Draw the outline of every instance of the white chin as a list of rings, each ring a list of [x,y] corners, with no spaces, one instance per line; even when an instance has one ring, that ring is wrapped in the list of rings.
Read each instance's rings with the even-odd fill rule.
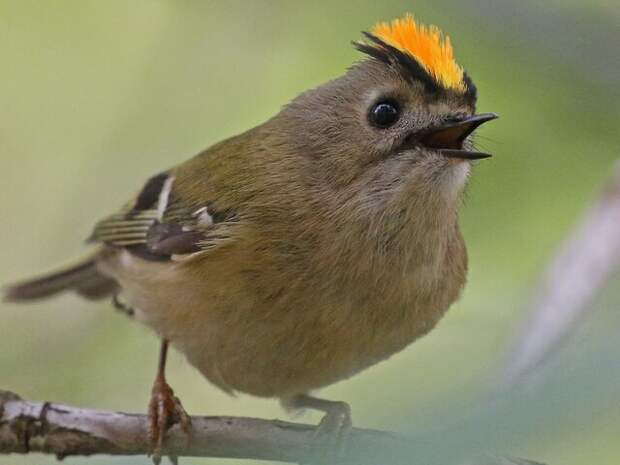
[[[451,165],[445,172],[442,181],[442,191],[445,196],[449,198],[454,198],[460,194],[466,183],[470,170],[470,163],[464,161],[452,162]]]

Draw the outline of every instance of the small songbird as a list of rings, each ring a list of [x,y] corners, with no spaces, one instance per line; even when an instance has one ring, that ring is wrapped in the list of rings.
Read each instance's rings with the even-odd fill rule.
[[[354,46],[366,56],[342,76],[298,96],[267,122],[215,145],[186,162],[153,176],[124,208],[96,224],[90,240],[94,247],[88,256],[72,266],[7,288],[5,298],[15,302],[43,298],[68,290],[90,299],[109,298],[161,337],[160,363],[149,408],[150,438],[156,458],[160,456],[165,432],[174,420],[189,428],[189,419],[163,376],[168,342],[213,384],[226,391],[277,398],[287,407],[316,409],[325,413],[316,434],[338,436],[352,426],[348,404],[312,397],[311,392],[349,377],[393,355],[432,329],[460,294],[466,279],[467,251],[458,224],[458,210],[472,161],[491,156],[475,150],[470,136],[480,124],[498,117],[493,113],[475,114],[476,87],[453,56],[451,41],[437,28],[417,24],[410,14],[391,23],[379,23]]]

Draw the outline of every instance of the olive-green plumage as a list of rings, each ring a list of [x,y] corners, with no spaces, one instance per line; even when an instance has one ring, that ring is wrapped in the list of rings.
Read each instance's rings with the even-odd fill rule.
[[[466,278],[467,262],[465,246],[458,225],[458,209],[472,160],[485,155],[472,151],[469,133],[494,115],[474,116],[475,89],[469,80],[466,93],[443,88],[392,49],[359,45],[372,57],[355,65],[343,76],[299,96],[268,122],[213,146],[197,156],[151,179],[139,195],[118,213],[98,223],[91,240],[100,244],[86,262],[57,274],[10,288],[7,296],[14,301],[44,296],[67,288],[95,297],[118,292],[142,321],[179,350],[211,382],[225,390],[279,398],[289,405],[309,406],[308,402],[295,402],[309,392],[348,377],[392,355],[432,329],[461,292]]]

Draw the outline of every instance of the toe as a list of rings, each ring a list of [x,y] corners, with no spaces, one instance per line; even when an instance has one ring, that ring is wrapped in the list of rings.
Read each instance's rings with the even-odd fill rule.
[[[183,406],[179,399],[175,395],[174,400],[175,407],[174,408],[174,418],[173,423],[178,423],[185,434],[188,442],[189,442],[191,434],[192,428],[191,422],[191,418],[186,411]]]
[[[163,438],[165,433],[168,420],[168,416],[165,399],[160,395],[154,394],[151,399],[149,406],[148,421],[148,439],[150,444],[151,454],[154,463],[157,465],[161,462],[161,455],[163,443]]]
[[[352,425],[350,406],[344,402],[334,402],[329,411],[324,416],[318,426],[317,432],[321,434],[327,434],[331,435],[335,434],[339,434],[344,430],[351,429]]]
[[[153,462],[157,465],[161,462],[163,446],[166,433],[169,428],[176,423],[179,423],[186,436],[189,444],[191,429],[191,419],[183,407],[179,399],[174,395],[173,391],[165,381],[157,380],[154,385],[148,411],[148,436]],[[173,463],[176,460],[171,456]]]
[[[349,434],[352,428],[351,411],[349,405],[343,402],[335,402],[330,409],[321,420],[316,429],[312,454],[313,460],[317,463],[330,463],[338,460],[346,454],[346,446]]]

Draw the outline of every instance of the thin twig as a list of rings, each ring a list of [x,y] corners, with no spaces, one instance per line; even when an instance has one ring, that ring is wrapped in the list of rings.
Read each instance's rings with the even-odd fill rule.
[[[512,384],[539,364],[558,343],[574,330],[589,310],[593,309],[592,302],[611,277],[620,270],[620,160],[599,199],[587,212],[584,218],[560,249],[542,279],[542,284],[530,308],[528,319],[518,333],[516,341],[509,353],[509,359],[503,374],[503,383]]]
[[[43,402],[24,401],[14,394],[0,391],[0,454],[40,452],[55,455],[59,458],[97,454],[116,455],[145,455],[150,451],[146,433],[147,417],[143,415],[80,408]],[[178,426],[173,426],[168,432],[164,449],[165,455],[205,457],[247,458],[287,462],[300,462],[309,454],[313,439],[314,426],[281,421],[234,417],[196,417],[192,418],[192,435],[189,441]],[[348,464],[411,464],[414,447],[409,439],[394,433],[360,429],[354,429],[350,437],[348,451],[339,463]]]
[[[146,415],[87,409],[44,402],[25,401],[13,393],[0,390],[0,454],[25,454],[36,452],[56,455],[60,459],[70,456],[109,455],[147,455],[149,450]],[[315,427],[310,425],[252,418],[215,416],[207,417],[193,416],[192,421],[192,434],[189,441],[177,424],[168,431],[163,454],[178,457],[204,457],[241,458],[298,463],[307,459],[315,440]],[[415,465],[415,449],[420,445],[411,438],[397,433],[355,428],[348,437],[345,451],[329,463],[336,465]],[[499,465],[542,465],[535,462],[514,458],[487,456],[481,463]]]

